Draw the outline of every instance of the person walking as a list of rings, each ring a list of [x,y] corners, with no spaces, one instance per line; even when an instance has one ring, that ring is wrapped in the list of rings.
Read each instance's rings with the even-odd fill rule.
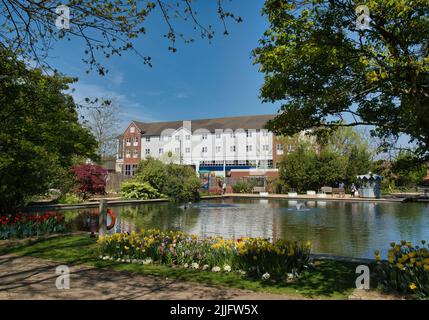
[[[222,189],[222,193],[225,194],[226,192],[227,187],[226,182],[223,182]]]
[[[355,197],[356,195],[357,189],[354,183],[352,183],[351,187],[351,191],[352,197]]]

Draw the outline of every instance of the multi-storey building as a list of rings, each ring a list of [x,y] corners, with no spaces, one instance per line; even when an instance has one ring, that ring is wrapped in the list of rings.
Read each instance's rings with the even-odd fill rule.
[[[132,120],[124,132],[118,139],[118,155],[116,163],[116,171],[121,172],[126,175],[133,175],[137,168],[139,161],[147,157],[152,157],[167,162],[171,162],[194,166],[197,172],[205,172],[209,171],[220,176],[228,176],[232,174],[236,176],[242,176],[256,174],[277,176],[277,165],[283,154],[283,146],[277,139],[275,135],[264,128],[268,120],[273,119],[274,115],[258,115],[252,116],[229,117],[209,119],[145,123]]]

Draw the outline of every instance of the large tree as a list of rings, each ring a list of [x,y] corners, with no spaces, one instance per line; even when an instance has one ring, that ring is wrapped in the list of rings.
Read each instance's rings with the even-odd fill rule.
[[[42,194],[52,187],[56,187],[53,182],[58,181],[57,177],[73,164],[75,157],[88,157],[97,159],[95,152],[97,144],[94,138],[88,130],[83,128],[79,122],[75,104],[71,96],[63,93],[74,80],[55,74],[49,76],[44,74],[38,69],[31,69],[7,51],[0,49],[0,185],[0,212],[13,211],[27,202],[33,196]]]
[[[321,130],[329,128],[364,125],[374,126],[372,133],[384,139],[404,135],[410,137],[411,145],[415,146],[415,154],[423,160],[429,156],[429,0],[366,0],[362,1],[318,0],[266,0],[263,11],[270,24],[260,42],[260,47],[254,50],[255,61],[265,75],[265,81],[261,89],[261,97],[264,102],[282,102],[280,113],[267,127],[277,133],[291,135],[305,129]],[[366,5],[369,10],[366,20],[365,13],[358,5]]]
[[[85,127],[91,130],[92,133],[96,139],[98,144],[98,154],[101,158],[105,158],[107,156],[112,156],[116,154],[116,138],[118,134],[117,128],[119,127],[120,121],[118,116],[120,109],[118,101],[114,99],[105,98],[100,100],[98,99],[95,100],[85,108],[86,112],[83,114]]]

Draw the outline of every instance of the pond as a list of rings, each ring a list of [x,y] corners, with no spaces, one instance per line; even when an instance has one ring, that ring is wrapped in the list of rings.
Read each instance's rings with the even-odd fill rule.
[[[112,206],[113,210],[117,216],[116,226],[109,232],[129,232],[143,228],[158,228],[164,230],[179,230],[201,236],[212,236],[219,235],[227,238],[254,237],[261,237],[265,238],[312,241],[312,252],[351,257],[373,258],[374,249],[380,249],[382,256],[386,257],[390,242],[404,240],[416,243],[421,240],[429,240],[429,204],[423,203],[354,202],[338,201],[303,201],[229,198],[203,201],[189,206],[178,205],[171,203],[151,203],[127,206]],[[97,231],[98,209],[87,209],[74,211],[63,211],[75,230]]]

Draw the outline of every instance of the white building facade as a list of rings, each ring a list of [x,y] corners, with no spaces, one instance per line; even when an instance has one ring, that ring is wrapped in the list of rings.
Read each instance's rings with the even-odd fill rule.
[[[132,121],[123,134],[119,137],[118,142],[117,170],[127,175],[133,175],[140,160],[151,157],[162,161],[194,166],[197,172],[209,171],[221,176],[226,176],[229,172],[239,170],[255,170],[276,171],[276,165],[283,153],[283,147],[276,139],[275,135],[264,128],[268,120],[273,119],[272,115],[233,117],[226,118],[148,123]]]

